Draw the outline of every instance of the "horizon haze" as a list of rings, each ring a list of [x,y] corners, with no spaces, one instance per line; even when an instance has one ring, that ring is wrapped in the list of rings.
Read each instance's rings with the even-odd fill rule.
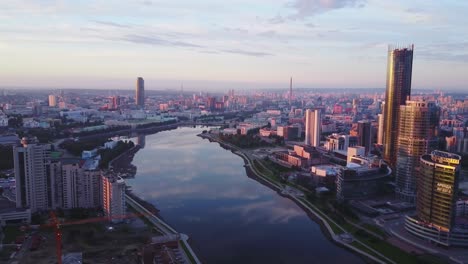
[[[307,88],[385,88],[388,45],[415,45],[413,72],[413,88],[463,91],[466,87],[466,75],[468,64],[468,18],[463,14],[468,7],[468,2],[454,1],[418,1],[342,0],[239,0],[226,3],[212,0],[198,1],[116,1],[111,5],[104,1],[73,1],[27,0],[19,1],[7,0],[2,3],[0,31],[0,88],[36,88],[133,89],[137,75],[145,78],[147,90],[179,89],[220,91],[228,89],[288,89],[290,76],[293,76],[293,86]]]

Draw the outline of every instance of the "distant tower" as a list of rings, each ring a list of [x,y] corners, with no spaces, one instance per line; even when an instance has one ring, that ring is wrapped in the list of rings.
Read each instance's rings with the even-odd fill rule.
[[[437,131],[439,123],[439,117],[440,113],[439,109],[434,102],[430,102],[422,101],[406,101],[406,105],[400,106],[399,114],[400,118],[398,125],[399,133],[397,140],[397,146],[396,150],[397,154],[396,167],[396,186],[395,191],[398,198],[403,201],[414,203],[416,194],[416,175],[419,165],[419,160],[422,155],[427,154],[436,149],[438,144]]]
[[[317,147],[320,145],[321,123],[321,116],[320,109],[313,110],[307,109],[306,112],[306,117],[305,121],[306,125],[305,132],[305,144],[308,145],[312,146]]]
[[[52,95],[49,95],[48,99],[49,107],[56,107],[57,105],[57,97],[55,95],[51,94]]]
[[[292,76],[290,79],[290,83],[289,98],[289,104],[291,107],[292,99],[292,95],[293,97],[292,90]]]
[[[136,93],[135,97],[136,105],[143,108],[145,103],[144,80],[142,77],[138,77],[136,83]]]
[[[110,108],[116,110],[114,109],[118,109],[120,105],[120,98],[117,94],[117,96],[112,96],[110,97],[111,101],[111,104]]]
[[[395,48],[389,47],[388,54],[387,75],[386,92],[384,114],[384,159],[394,168],[396,161],[396,156],[397,152],[396,148],[398,136],[398,126],[400,106],[405,104],[411,93],[412,68],[413,60],[413,53],[414,47],[412,44],[410,47],[400,48]]]
[[[384,118],[383,114],[378,114],[378,126],[377,143],[379,145],[383,145],[383,137],[384,123],[383,118]]]

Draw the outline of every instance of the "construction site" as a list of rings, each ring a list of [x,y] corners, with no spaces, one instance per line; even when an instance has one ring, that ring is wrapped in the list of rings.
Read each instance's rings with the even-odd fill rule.
[[[0,261],[8,263],[27,263],[44,264],[69,263],[141,263],[141,248],[150,241],[152,236],[156,236],[160,235],[155,229],[146,225],[142,220],[137,217],[130,217],[122,223],[112,225],[107,221],[78,221],[60,224],[58,231],[53,223],[37,226],[10,226],[9,229],[16,228],[15,232],[16,236],[13,241],[4,240],[4,244],[8,245],[17,244],[13,251],[6,246],[4,248],[5,253],[10,253],[14,256],[4,256]],[[12,239],[11,236],[6,239]],[[61,255],[61,259],[57,258]]]

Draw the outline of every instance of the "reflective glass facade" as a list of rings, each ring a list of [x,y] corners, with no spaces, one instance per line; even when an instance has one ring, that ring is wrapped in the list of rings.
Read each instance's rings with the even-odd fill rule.
[[[460,163],[461,157],[455,154],[439,151],[434,151],[429,155],[423,155],[420,160],[420,168],[417,180],[417,198],[416,202],[417,216],[418,220],[429,225],[444,231],[450,231],[454,222],[455,212],[454,208],[458,187],[458,180],[460,168]]]
[[[403,48],[395,48],[389,47],[388,55],[386,94],[384,110],[384,158],[393,168],[396,164],[398,131],[399,109],[400,105],[404,105],[411,92],[412,67],[413,57],[413,46]]]

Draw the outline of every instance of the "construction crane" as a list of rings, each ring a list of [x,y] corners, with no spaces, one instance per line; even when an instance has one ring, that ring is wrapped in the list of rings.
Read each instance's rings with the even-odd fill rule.
[[[100,222],[115,220],[120,220],[139,217],[146,215],[143,213],[133,213],[108,217],[109,216],[90,218],[74,221],[60,222],[58,219],[54,211],[50,211],[50,223],[41,225],[39,227],[40,229],[49,228],[53,228],[55,236],[56,243],[56,247],[57,263],[62,264],[62,227],[66,226]]]

